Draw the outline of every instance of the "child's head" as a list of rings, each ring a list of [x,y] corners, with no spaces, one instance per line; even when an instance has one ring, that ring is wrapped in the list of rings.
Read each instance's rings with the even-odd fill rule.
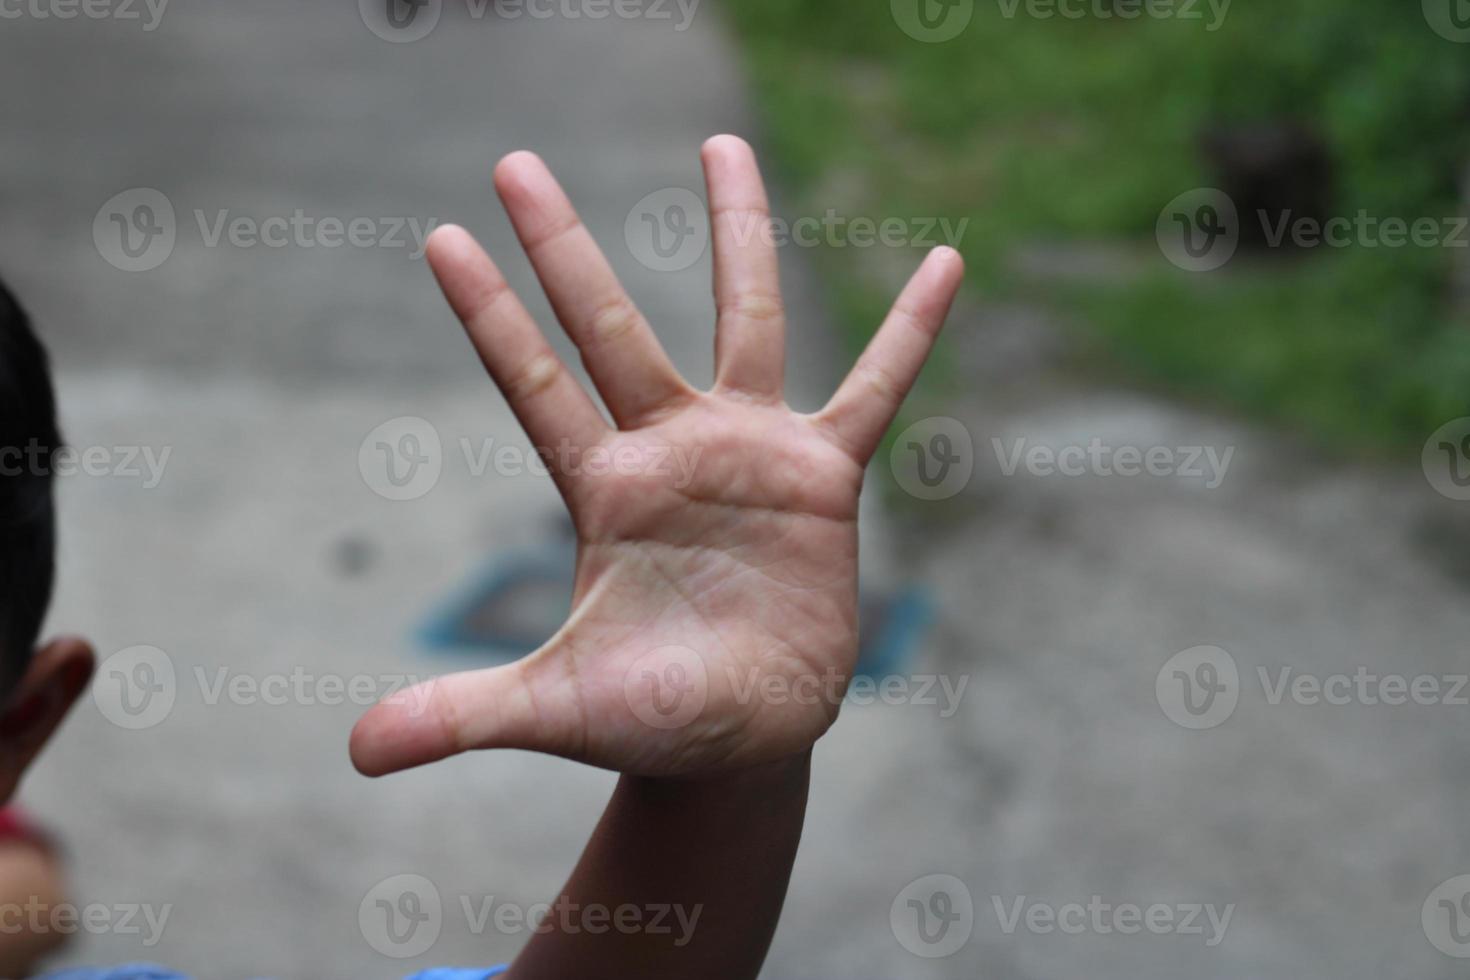
[[[93,657],[85,643],[76,639],[56,640],[39,649],[35,645],[50,599],[54,575],[55,525],[51,459],[60,445],[55,402],[46,354],[18,303],[0,283],[0,706],[0,802],[10,797],[29,763],[33,760],[87,684]]]

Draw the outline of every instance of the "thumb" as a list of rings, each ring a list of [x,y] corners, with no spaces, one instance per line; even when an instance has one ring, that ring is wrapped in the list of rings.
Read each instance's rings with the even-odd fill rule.
[[[534,676],[527,666],[535,656],[508,665],[442,676],[386,697],[360,718],[350,737],[350,753],[354,765],[363,775],[378,776],[429,763],[473,749],[512,748],[563,754],[571,741],[578,715],[573,696]]]

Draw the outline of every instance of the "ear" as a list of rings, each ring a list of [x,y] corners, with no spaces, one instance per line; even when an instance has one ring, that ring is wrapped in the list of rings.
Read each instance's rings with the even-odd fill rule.
[[[51,738],[75,702],[87,688],[94,666],[94,654],[87,641],[74,637],[64,637],[51,641],[36,652],[9,703],[0,714],[0,803],[8,801],[14,793],[27,769]]]

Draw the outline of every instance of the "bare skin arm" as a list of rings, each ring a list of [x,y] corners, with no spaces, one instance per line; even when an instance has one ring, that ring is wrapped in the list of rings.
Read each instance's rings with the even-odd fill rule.
[[[545,922],[549,930],[536,935],[517,958],[509,975],[514,980],[561,980],[593,976],[751,978],[757,976],[777,923],[800,836],[807,795],[809,756],[805,754],[742,772],[692,780],[663,780],[624,776],[563,893],[564,915],[554,910]],[[594,934],[586,929],[588,907],[626,911],[623,925]]]

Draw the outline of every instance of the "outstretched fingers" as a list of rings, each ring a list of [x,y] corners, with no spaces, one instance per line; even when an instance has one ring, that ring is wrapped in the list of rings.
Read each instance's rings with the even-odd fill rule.
[[[538,157],[528,152],[516,152],[503,159],[495,170],[495,185],[524,248],[537,273],[560,322],[579,349],[590,376],[617,423],[624,428],[636,427],[665,407],[694,394],[665,353],[646,320],[633,303],[556,180]]]
[[[558,357],[488,255],[465,229],[450,225],[438,227],[427,243],[427,259],[445,296],[486,367],[535,445],[553,449],[565,442],[578,449],[593,445],[610,429],[592,400]]]
[[[876,449],[927,358],[963,278],[963,260],[955,249],[942,246],[931,251],[900,295],[893,308],[833,398],[813,419],[838,438],[858,462],[865,464]]]
[[[714,266],[714,289],[718,314],[716,338],[716,388],[743,392],[766,400],[780,400],[783,392],[785,315],[781,296],[776,249],[770,226],[769,203],[753,150],[743,139],[725,134],[708,139],[702,151],[710,211]]]

